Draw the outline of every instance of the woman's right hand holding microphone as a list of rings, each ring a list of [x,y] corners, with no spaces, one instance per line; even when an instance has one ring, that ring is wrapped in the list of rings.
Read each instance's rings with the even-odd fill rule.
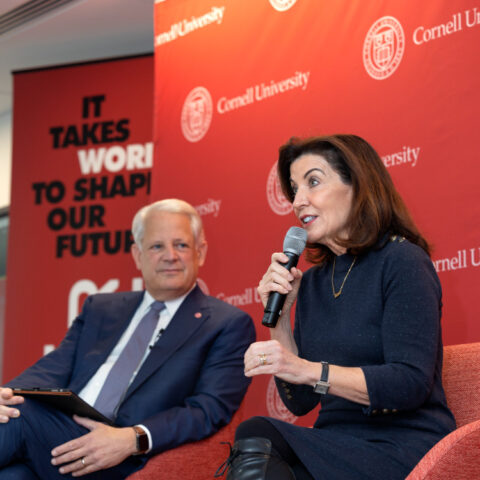
[[[282,314],[279,319],[279,323],[290,328],[290,311],[292,306],[296,299],[302,276],[302,272],[297,268],[293,266],[289,272],[282,264],[288,263],[289,259],[285,253],[281,252],[277,252],[272,255],[272,261],[266,272],[259,283],[257,290],[265,307],[268,301],[269,296],[271,292],[276,292],[287,295],[282,310]]]

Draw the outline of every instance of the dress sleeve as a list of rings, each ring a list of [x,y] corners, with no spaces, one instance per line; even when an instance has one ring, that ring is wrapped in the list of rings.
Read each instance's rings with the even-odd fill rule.
[[[276,385],[280,396],[284,404],[290,412],[297,416],[302,416],[308,413],[320,403],[320,395],[314,393],[312,387],[308,385],[298,385],[289,383],[275,377]]]
[[[283,402],[290,412],[297,416],[306,415],[320,403],[320,395],[314,393],[312,387],[308,385],[299,385],[290,383],[275,377],[276,385],[280,396]],[[300,315],[297,301],[295,317],[294,339],[298,349],[298,355],[302,358],[301,331]],[[300,290],[297,298],[301,297],[302,292]],[[299,288],[302,289],[302,284]]]
[[[384,412],[416,409],[426,401],[432,390],[441,344],[440,318],[441,314],[441,289],[439,280],[429,257],[418,247],[406,242],[397,245],[396,249],[385,259],[382,282],[384,307],[381,331],[383,348],[384,363],[380,365],[363,366],[371,406],[364,408],[364,413],[370,415],[380,411]]]

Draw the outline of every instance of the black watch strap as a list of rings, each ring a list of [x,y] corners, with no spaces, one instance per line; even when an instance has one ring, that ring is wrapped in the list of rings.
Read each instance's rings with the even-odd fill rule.
[[[322,370],[321,377],[314,387],[314,392],[320,394],[327,394],[330,386],[329,379],[329,365],[327,362],[321,361],[322,366]]]

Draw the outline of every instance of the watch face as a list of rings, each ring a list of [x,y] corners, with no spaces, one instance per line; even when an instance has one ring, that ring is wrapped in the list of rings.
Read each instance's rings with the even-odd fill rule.
[[[147,434],[143,433],[144,434],[139,435],[138,440],[139,451],[143,452],[148,450],[148,438]]]
[[[326,382],[322,382],[320,381],[315,385],[314,390],[314,392],[320,394],[326,394],[328,391],[330,385]]]
[[[136,426],[133,428],[135,429],[136,437],[136,442],[137,452],[139,453],[143,453],[148,450],[149,446],[148,436],[144,430],[140,427]]]

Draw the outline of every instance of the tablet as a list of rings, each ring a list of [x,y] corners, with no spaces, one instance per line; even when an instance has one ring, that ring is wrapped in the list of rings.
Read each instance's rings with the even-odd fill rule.
[[[34,388],[12,388],[14,394],[25,397],[26,399],[31,398],[47,404],[70,415],[76,414],[76,415],[89,418],[113,426],[113,422],[69,389],[49,388]]]

